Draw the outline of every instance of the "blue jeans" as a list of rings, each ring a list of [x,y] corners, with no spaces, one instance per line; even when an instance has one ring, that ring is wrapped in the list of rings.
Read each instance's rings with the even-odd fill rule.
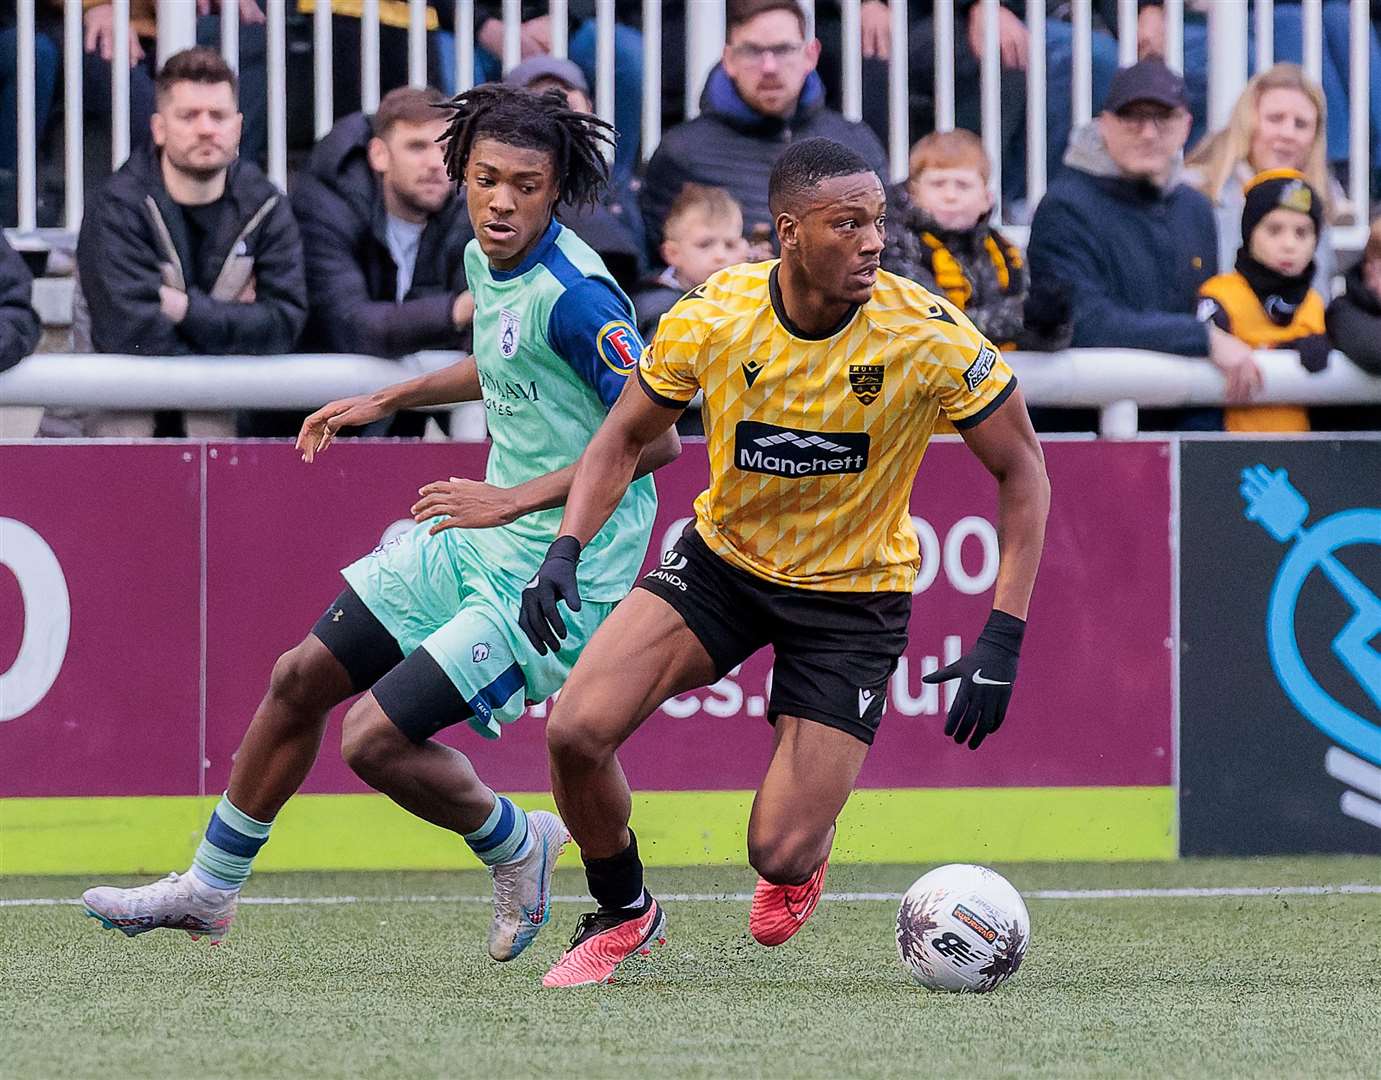
[[[267,156],[267,61],[266,28],[263,24],[241,23],[239,29],[239,106],[244,118],[240,148],[240,155],[264,167]],[[214,14],[198,18],[196,29],[197,44],[220,49],[220,17]]]
[[[17,168],[18,142],[18,31],[11,28],[0,32],[0,169],[13,171]],[[42,139],[56,87],[60,56],[58,44],[44,34],[35,34],[35,128],[38,139]]]
[[[1072,78],[1073,26],[1068,22],[1049,18],[1046,23],[1047,105],[1047,175],[1053,177],[1061,166],[1072,127]],[[1097,115],[1118,67],[1118,47],[1115,38],[1101,31],[1091,33],[1092,81],[1092,110]]]
[[[1072,79],[1073,26],[1063,20],[1047,19],[1046,24],[1046,59],[1047,81],[1046,109],[1047,127],[1047,180],[1053,179],[1062,166],[1073,124]],[[1095,30],[1091,36],[1093,112],[1097,113],[1118,67],[1117,41],[1109,35]],[[1025,193],[1025,130],[1023,126],[1004,153],[1004,194],[1009,200],[1023,197]]]
[[[1186,145],[1186,153],[1193,149],[1208,132],[1208,63],[1209,47],[1206,22],[1186,20],[1183,26],[1183,70],[1192,118],[1191,129]]]
[[[614,37],[615,99],[614,122],[619,135],[612,168],[612,179],[614,187],[621,187],[631,179],[639,161],[643,75],[642,36],[640,32],[622,24],[616,24]],[[597,27],[595,20],[588,20],[573,31],[568,42],[569,58],[580,67],[591,87],[595,85],[595,66]],[[456,89],[453,81],[455,49],[454,34],[438,31],[436,38],[444,92],[452,95]],[[498,81],[502,76],[501,59],[477,46],[475,53],[476,82]]]

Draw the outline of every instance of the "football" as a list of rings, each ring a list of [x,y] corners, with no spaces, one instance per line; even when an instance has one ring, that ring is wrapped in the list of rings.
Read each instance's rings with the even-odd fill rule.
[[[919,984],[935,991],[985,993],[995,989],[1018,971],[1028,944],[1030,927],[1029,916],[1023,898],[1005,878],[987,867],[967,864],[950,864],[933,869],[917,880],[904,895],[897,917],[896,936],[901,962]]]

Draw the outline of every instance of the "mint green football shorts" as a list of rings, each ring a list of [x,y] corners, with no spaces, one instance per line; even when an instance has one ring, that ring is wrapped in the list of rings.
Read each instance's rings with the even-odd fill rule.
[[[474,712],[468,722],[482,736],[493,739],[501,735],[501,725],[516,721],[528,704],[545,700],[563,685],[584,646],[614,607],[614,603],[583,601],[580,612],[561,611],[569,632],[559,652],[539,655],[517,624],[521,595],[525,582],[485,563],[461,529],[451,529],[430,537],[428,521],[391,540],[340,571],[348,584],[399,645],[405,657],[421,646],[436,662]]]

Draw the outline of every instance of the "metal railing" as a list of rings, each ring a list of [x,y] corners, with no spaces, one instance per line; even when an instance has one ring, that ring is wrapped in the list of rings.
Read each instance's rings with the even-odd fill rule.
[[[381,82],[379,0],[363,0],[360,57],[339,56],[333,46],[330,0],[317,0],[312,18],[314,132],[319,139],[335,117],[331,74],[336,63],[360,64],[362,105],[368,112],[377,105]],[[38,146],[35,131],[35,12],[42,0],[17,0],[19,138],[17,147],[18,227],[12,235],[24,247],[44,239],[37,227]],[[71,235],[79,228],[83,202],[82,59],[82,0],[62,0],[65,210],[61,232]],[[1209,127],[1221,127],[1246,81],[1251,10],[1247,0],[1215,0],[1209,7]],[[1369,205],[1369,0],[1350,0],[1350,144],[1347,192],[1354,206]],[[1045,4],[1027,3],[1030,47],[1026,76],[1026,187],[1032,205],[1045,190],[1048,114]],[[268,172],[279,186],[287,184],[286,0],[260,0],[266,13]],[[686,115],[695,116],[703,80],[719,58],[724,36],[724,0],[686,0]],[[994,194],[1001,198],[1001,77],[997,21],[998,0],[978,0],[986,19],[980,73],[981,127],[994,169]],[[663,11],[659,0],[642,0],[644,82],[640,153],[650,156],[661,136]],[[955,0],[934,0],[935,80],[933,90],[936,126],[943,130],[955,126],[955,49],[965,31],[956,24]],[[112,165],[117,168],[129,154],[129,0],[111,0],[114,23],[112,71]],[[1092,0],[1072,0],[1071,107],[1075,125],[1093,115]],[[909,110],[911,74],[905,62],[894,58],[888,73],[888,158],[893,180],[903,179],[912,136]],[[862,117],[863,91],[859,0],[842,0],[842,108],[851,120]],[[612,122],[615,57],[615,0],[597,0],[595,111]],[[456,32],[453,80],[457,88],[470,87],[476,79],[474,0],[430,0],[432,7],[452,6]],[[157,0],[159,59],[196,42],[196,10],[193,0]],[[427,0],[408,0],[407,82],[419,86],[427,80]],[[1318,81],[1323,65],[1323,0],[1302,0],[1305,69]],[[1164,0],[1167,63],[1183,68],[1185,0]],[[1259,69],[1274,59],[1273,0],[1255,0],[1255,60]],[[503,0],[503,69],[510,69],[521,57],[521,0]],[[1118,0],[1116,33],[1121,63],[1137,56],[1137,0]],[[233,68],[239,63],[239,10],[235,0],[220,5],[220,46]],[[909,6],[907,0],[890,0],[893,58],[907,57]],[[550,0],[553,53],[564,56],[570,39],[568,0]],[[1362,224],[1334,238],[1340,248],[1358,248],[1364,239],[1365,214]],[[803,1],[813,19],[814,0]]]
[[[358,355],[207,356],[151,357],[103,354],[37,354],[0,375],[0,405],[65,407],[110,410],[135,409],[218,410],[268,408],[308,411],[341,396],[371,392],[410,376],[452,363],[455,353],[425,351],[396,362]],[[1056,353],[1004,353],[1015,369],[1029,405],[1099,408],[1101,433],[1109,438],[1129,438],[1138,432],[1138,408],[1222,405],[1225,382],[1207,360],[1132,350],[1074,349]],[[1263,388],[1252,403],[1330,404],[1381,403],[1381,377],[1367,376],[1340,353],[1333,353],[1328,369],[1315,375],[1305,371],[1292,351],[1264,351],[1256,354],[1263,373]],[[461,437],[483,438],[482,408],[461,430]]]

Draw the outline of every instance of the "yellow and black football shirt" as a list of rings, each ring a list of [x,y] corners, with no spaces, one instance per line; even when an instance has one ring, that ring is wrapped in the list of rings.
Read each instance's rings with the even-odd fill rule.
[[[833,591],[910,591],[919,565],[919,547],[908,509],[913,480],[940,413],[962,429],[978,424],[1000,406],[1015,388],[1015,376],[1000,355],[957,308],[909,280],[880,271],[871,297],[825,338],[811,338],[790,323],[781,302],[776,261],[728,267],[682,298],[665,316],[640,361],[639,382],[652,401],[682,408],[701,390],[711,473],[710,487],[695,500],[697,530],[711,549],[731,564],[777,584]]]

